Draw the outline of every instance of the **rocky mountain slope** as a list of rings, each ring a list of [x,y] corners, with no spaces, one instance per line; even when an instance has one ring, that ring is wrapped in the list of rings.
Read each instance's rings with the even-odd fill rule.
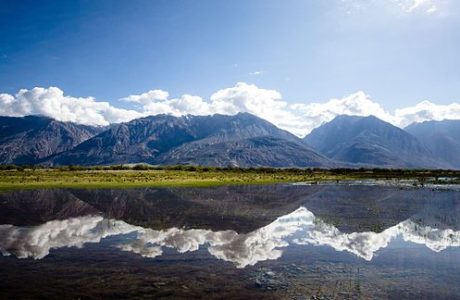
[[[305,143],[331,159],[343,162],[373,166],[408,168],[427,168],[446,167],[443,163],[436,161],[432,152],[413,136],[405,131],[373,116],[366,117],[342,115],[337,117],[333,120],[312,131],[309,135],[304,138]]]
[[[145,163],[157,165],[188,165],[248,167],[372,167],[397,168],[460,168],[460,121],[428,122],[410,125],[404,130],[394,126],[375,117],[340,116],[314,130],[302,140],[287,131],[278,128],[269,122],[248,113],[240,113],[235,115],[187,116],[156,115],[102,128],[57,121],[43,116],[11,117],[0,117],[0,164],[43,164],[55,166],[64,165],[99,165]]]
[[[268,122],[253,115],[245,113],[240,113],[233,116],[222,115],[204,116],[190,116],[176,117],[168,115],[156,115],[113,126],[108,130],[84,142],[71,150],[51,158],[48,163],[55,165],[75,164],[84,165],[94,165],[144,162],[154,164],[183,164],[221,166],[275,166],[279,167],[310,166],[326,167],[332,164],[328,159],[308,148],[300,139]]]
[[[34,164],[51,155],[71,149],[82,142],[92,137],[103,130],[102,128],[81,125],[68,122],[62,122],[54,120],[50,118],[39,116],[28,116],[24,117],[0,117],[0,164]]]
[[[434,153],[437,159],[449,165],[454,168],[460,168],[460,120],[445,120],[443,121],[429,121],[421,123],[413,123],[404,129],[416,137],[428,148]]]

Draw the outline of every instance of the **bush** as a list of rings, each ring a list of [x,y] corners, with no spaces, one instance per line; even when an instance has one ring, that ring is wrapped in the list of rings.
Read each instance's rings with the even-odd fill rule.
[[[138,164],[136,165],[131,169],[136,170],[148,170],[151,168],[147,165],[142,164]]]
[[[0,170],[13,170],[17,169],[17,166],[13,165],[0,165]]]

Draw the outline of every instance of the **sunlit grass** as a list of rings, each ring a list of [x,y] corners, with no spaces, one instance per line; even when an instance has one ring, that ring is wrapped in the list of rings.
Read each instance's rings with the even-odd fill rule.
[[[432,181],[436,182],[438,178],[445,177],[453,179],[449,182],[457,183],[459,174],[455,171],[372,170],[352,170],[272,169],[233,169],[229,168],[217,169],[198,168],[180,169],[148,169],[144,170],[130,169],[115,170],[107,169],[64,169],[26,169],[0,170],[0,189],[51,188],[114,188],[137,187],[169,187],[173,186],[198,187],[238,184],[264,184],[294,182],[309,182],[313,183],[328,180],[334,181],[372,178],[387,179],[396,178],[401,179],[408,178],[417,179],[421,184]]]
[[[315,175],[303,173],[297,174],[286,172],[279,172],[269,173],[253,171],[249,172],[240,172],[232,170],[228,171],[209,171],[205,172],[199,171],[157,170],[95,170],[73,171],[65,171],[53,169],[38,169],[36,170],[16,170],[0,171],[0,189],[31,188],[50,188],[73,187],[97,188],[150,187],[185,186],[207,186],[237,184],[267,184],[280,182],[293,182],[317,180],[332,179],[338,177],[322,174]]]

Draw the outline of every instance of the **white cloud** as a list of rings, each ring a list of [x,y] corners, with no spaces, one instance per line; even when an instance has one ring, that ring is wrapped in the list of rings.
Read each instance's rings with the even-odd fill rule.
[[[413,122],[418,122],[430,120],[460,119],[460,104],[438,105],[428,101],[424,101],[414,106],[397,109],[393,112],[386,110],[368,95],[361,91],[339,98],[331,99],[323,102],[305,103],[288,103],[277,90],[259,88],[255,85],[241,82],[232,87],[219,90],[212,94],[208,101],[201,97],[187,94],[176,98],[170,98],[168,92],[161,90],[153,90],[137,95],[130,95],[120,100],[131,103],[137,108],[131,110],[113,107],[110,103],[97,101],[93,97],[79,98],[64,95],[63,91],[56,87],[44,88],[34,88],[30,90],[20,90],[16,95],[0,94],[0,115],[15,116],[21,116],[33,114],[40,114],[60,120],[92,125],[105,125],[112,123],[123,122],[148,115],[167,114],[178,116],[190,114],[195,115],[211,115],[216,113],[230,115],[242,112],[251,113],[269,121],[281,128],[289,131],[298,136],[304,136],[317,127],[339,115],[354,115],[365,116],[372,115],[402,128]]]
[[[288,103],[284,101],[278,91],[259,88],[257,86],[241,82],[232,87],[223,89],[217,91],[210,96],[210,101],[206,101],[202,98],[198,96],[186,95],[176,98],[158,97],[158,90],[152,91],[138,95],[131,95],[122,99],[122,100],[142,105],[142,113],[145,115],[151,115],[164,113],[178,116],[187,114],[196,115],[209,115],[217,113],[231,115],[241,112],[249,112],[267,120],[285,129],[290,130],[298,134],[304,133],[306,129],[300,128],[296,128],[299,121],[298,116],[290,111]],[[162,95],[168,95],[165,91]]]
[[[138,95],[132,95],[119,99],[121,100],[133,103],[139,104],[142,110],[144,115],[169,114],[177,116],[186,114],[199,115],[207,115],[211,114],[209,104],[200,97],[186,94],[178,98],[169,99],[169,93],[165,91],[156,89],[158,90],[151,90],[145,93]]]
[[[380,105],[372,100],[370,96],[361,91],[355,93],[339,99],[334,99],[321,103],[299,104],[294,104],[290,105],[290,109],[298,114],[303,126],[297,128],[296,134],[300,135],[309,133],[313,128],[317,127],[326,122],[330,121],[339,115],[349,115],[366,116],[373,115],[388,122],[394,122],[394,117],[383,109]]]
[[[164,101],[168,99],[169,97],[169,93],[165,91],[158,89],[154,90],[151,90],[145,93],[143,93],[139,95],[131,95],[121,99],[130,102],[142,104],[144,105],[149,103],[153,101]]]
[[[429,101],[423,101],[414,106],[398,109],[395,112],[395,117],[399,126],[404,127],[412,123],[416,122],[420,122],[432,120],[436,120],[438,121],[446,119],[460,119],[460,103],[452,103],[448,105],[439,105],[432,103]]]
[[[241,82],[232,87],[220,90],[211,95],[210,100],[211,109],[214,113],[227,114],[235,114],[239,112],[246,112],[254,114],[271,122],[281,128],[291,130],[295,132],[296,126],[292,126],[298,121],[296,115],[290,110],[287,102],[283,100],[281,95],[278,91],[258,88],[257,86]]]
[[[323,102],[307,103],[288,103],[277,90],[261,89],[255,85],[241,82],[232,87],[219,90],[212,94],[209,101],[197,96],[185,95],[179,98],[168,99],[164,97],[157,97],[157,92],[152,91],[139,95],[134,95],[124,98],[124,100],[137,103],[142,103],[143,115],[166,113],[178,116],[187,114],[198,115],[208,115],[217,113],[233,115],[239,112],[246,112],[251,113],[267,120],[281,128],[289,131],[299,136],[303,136],[322,124],[330,121],[338,115],[351,115],[366,116],[373,115],[396,126],[405,127],[411,123],[429,120],[460,119],[460,104],[454,103],[447,105],[437,105],[427,101],[422,102],[414,106],[398,109],[393,113],[386,110],[368,95],[361,91],[340,98],[336,98]],[[164,91],[162,95],[168,95]]]
[[[12,116],[39,115],[48,116],[60,121],[80,123],[90,125],[107,125],[111,123],[118,122],[128,121],[141,116],[138,111],[122,109],[114,107],[107,102],[100,102],[91,97],[83,98],[77,98],[64,95],[63,91],[56,87],[43,88],[37,87],[30,90],[22,89],[14,96],[7,94],[0,94],[0,115]]]

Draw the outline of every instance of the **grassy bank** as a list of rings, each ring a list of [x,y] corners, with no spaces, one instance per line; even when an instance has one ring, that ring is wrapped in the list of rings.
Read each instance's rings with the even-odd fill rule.
[[[285,172],[276,172],[272,173],[252,171],[251,172],[225,171],[220,170],[208,171],[166,170],[86,170],[70,171],[50,169],[41,169],[39,170],[5,171],[0,171],[0,189],[31,188],[54,188],[69,187],[102,188],[145,187],[192,186],[208,186],[234,184],[265,184],[281,182],[294,182],[299,181],[312,180],[311,174],[297,174]],[[330,177],[323,174],[314,178],[323,180]]]
[[[49,188],[109,188],[142,187],[198,186],[209,186],[235,184],[264,184],[290,182],[317,182],[327,180],[380,179],[415,179],[421,184],[429,182],[442,182],[460,183],[460,171],[406,170],[385,170],[379,169],[367,170],[363,169],[355,170],[337,169],[339,170],[299,169],[275,169],[265,168],[255,169],[221,168],[175,167],[156,168],[141,166],[128,167],[118,166],[94,168],[68,167],[51,169],[21,168],[11,168],[0,170],[0,189]]]

